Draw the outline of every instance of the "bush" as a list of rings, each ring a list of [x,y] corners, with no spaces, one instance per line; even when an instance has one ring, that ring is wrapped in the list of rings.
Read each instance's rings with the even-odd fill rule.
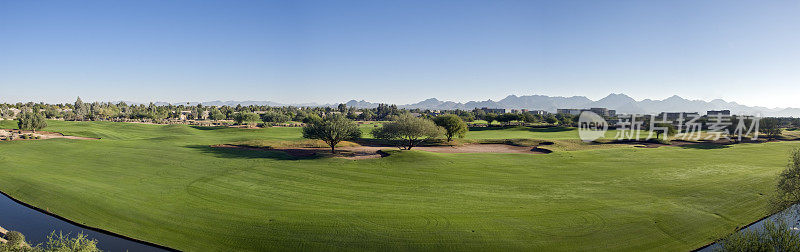
[[[784,220],[777,223],[770,221],[765,221],[763,229],[755,230],[746,230],[734,233],[721,241],[722,251],[800,251],[800,232],[790,229],[789,225]]]
[[[44,251],[54,251],[52,252],[61,251],[69,251],[92,252],[97,252],[102,251],[96,247],[97,244],[97,240],[89,239],[88,236],[82,233],[78,233],[75,237],[70,237],[70,234],[64,234],[60,231],[57,235],[54,230],[47,238],[47,242],[45,244],[43,248]]]
[[[97,240],[89,239],[88,236],[82,233],[78,233],[75,237],[70,237],[70,235],[59,232],[58,234],[54,231],[48,236],[45,244],[41,244],[31,247],[25,240],[25,236],[16,231],[9,231],[6,237],[8,243],[4,244],[0,244],[0,252],[97,252],[102,251],[97,248]]]
[[[25,237],[22,233],[15,231],[10,231],[5,235],[5,239],[9,242],[6,245],[6,246],[14,248],[22,247],[27,245],[26,240],[25,242]]]

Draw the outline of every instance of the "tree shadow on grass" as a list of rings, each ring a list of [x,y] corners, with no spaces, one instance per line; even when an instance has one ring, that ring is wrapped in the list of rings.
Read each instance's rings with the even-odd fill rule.
[[[547,133],[554,132],[558,132],[571,131],[575,128],[567,127],[556,126],[538,127],[534,127],[514,125],[510,125],[508,126],[503,126],[481,127],[470,127],[468,131],[490,131],[494,130],[517,129],[522,129],[527,130],[533,132]]]
[[[217,130],[230,128],[226,126],[198,126],[194,125],[189,127],[200,130]]]
[[[566,127],[557,126],[553,127],[533,127],[529,128],[529,131],[534,132],[548,133],[549,132],[558,132],[573,131],[574,129],[575,128]]]
[[[726,144],[706,143],[699,143],[697,144],[689,144],[681,146],[682,148],[687,149],[702,149],[706,150],[711,149],[722,149],[729,148],[733,145]]]
[[[292,155],[284,151],[261,149],[229,147],[218,147],[203,145],[190,145],[184,147],[188,148],[198,150],[206,154],[209,154],[217,157],[224,158],[255,159],[291,160],[301,160],[322,158],[322,156],[315,153],[305,152],[307,153],[294,153],[298,155]],[[291,149],[286,151],[292,151]]]

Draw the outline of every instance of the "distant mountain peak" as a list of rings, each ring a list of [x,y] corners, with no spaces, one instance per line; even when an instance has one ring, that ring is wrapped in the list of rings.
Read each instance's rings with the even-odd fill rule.
[[[685,101],[687,100],[677,95],[673,95],[668,98],[664,99],[664,101]]]
[[[457,109],[468,110],[485,107],[495,108],[541,110],[552,112],[562,108],[588,108],[599,107],[613,109],[622,114],[636,113],[641,114],[657,114],[663,112],[698,112],[703,113],[709,110],[730,110],[734,114],[741,114],[771,116],[789,116],[800,117],[800,108],[777,108],[773,109],[762,107],[752,107],[739,104],[735,102],[727,102],[721,99],[715,99],[710,101],[696,100],[688,100],[676,95],[660,100],[646,99],[638,101],[625,94],[619,93],[612,93],[599,100],[595,101],[583,96],[569,96],[526,95],[520,96],[511,94],[499,101],[492,100],[461,102],[443,101],[433,97],[413,104],[397,105],[401,108],[410,108],[445,110],[453,110]],[[235,106],[239,104],[243,106],[254,105],[316,107],[335,107],[340,103],[330,104],[304,103],[300,104],[285,104],[267,101],[216,101],[201,102],[205,106]],[[367,108],[375,108],[379,104],[361,100],[354,99],[345,103],[348,107]],[[165,102],[156,102],[155,105],[170,105]],[[172,104],[173,105],[185,105],[186,101]],[[133,105],[138,103],[126,101],[126,103]],[[190,102],[191,105],[198,102]]]

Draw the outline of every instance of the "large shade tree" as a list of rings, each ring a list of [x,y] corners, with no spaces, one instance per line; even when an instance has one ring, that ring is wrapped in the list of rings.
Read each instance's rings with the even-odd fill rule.
[[[33,112],[26,112],[21,113],[18,117],[18,126],[20,130],[30,130],[34,132],[41,129],[45,128],[47,125],[45,118],[41,113]]]
[[[775,118],[762,118],[759,122],[758,128],[759,132],[766,135],[769,139],[773,139],[778,137],[782,134],[782,130],[780,127],[780,123],[779,119]]]
[[[254,113],[248,112],[241,112],[234,114],[234,119],[237,124],[252,123],[260,121],[260,119],[258,115]]]
[[[656,139],[661,138],[661,135],[664,135],[665,140],[674,135],[677,134],[677,129],[672,124],[668,123],[654,123],[650,130],[652,130],[652,133],[656,134]]]
[[[341,115],[331,115],[333,116],[328,116],[320,120],[311,120],[303,129],[303,137],[310,139],[318,139],[323,141],[330,146],[332,153],[335,153],[335,146],[342,141],[352,140],[360,138],[362,133],[357,124]]]
[[[398,117],[395,121],[385,124],[381,127],[373,130],[372,134],[376,139],[393,140],[399,140],[400,146],[402,146],[409,150],[414,147],[427,140],[436,138],[442,135],[444,130],[432,121],[428,119],[414,117],[410,115],[406,114]]]
[[[434,123],[438,126],[442,127],[445,131],[444,133],[446,137],[448,142],[452,141],[453,137],[457,137],[461,138],[465,137],[468,128],[465,122],[459,116],[452,114],[446,114],[434,118]]]

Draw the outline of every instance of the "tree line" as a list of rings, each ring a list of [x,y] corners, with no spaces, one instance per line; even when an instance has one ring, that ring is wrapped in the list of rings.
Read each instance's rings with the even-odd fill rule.
[[[528,113],[488,113],[481,109],[437,111],[418,109],[400,109],[396,105],[380,104],[374,108],[362,108],[350,107],[345,104],[340,104],[335,107],[296,107],[292,106],[278,107],[254,105],[244,106],[240,105],[232,106],[205,106],[201,104],[192,105],[188,104],[176,105],[171,104],[157,105],[153,103],[145,104],[128,104],[124,102],[113,103],[109,102],[83,102],[79,96],[74,103],[55,104],[33,103],[0,104],[0,118],[9,119],[16,117],[13,108],[19,111],[18,117],[25,112],[33,112],[41,115],[47,119],[61,119],[71,121],[129,121],[164,122],[186,120],[230,121],[240,124],[262,123],[267,124],[280,124],[292,121],[297,122],[305,122],[333,114],[339,114],[350,120],[363,121],[393,121],[401,116],[409,114],[429,119],[444,114],[450,114],[458,116],[462,121],[469,122],[484,121],[490,126],[494,124],[504,125],[532,123],[573,126],[577,121],[577,117],[572,115],[558,114],[541,115]]]

